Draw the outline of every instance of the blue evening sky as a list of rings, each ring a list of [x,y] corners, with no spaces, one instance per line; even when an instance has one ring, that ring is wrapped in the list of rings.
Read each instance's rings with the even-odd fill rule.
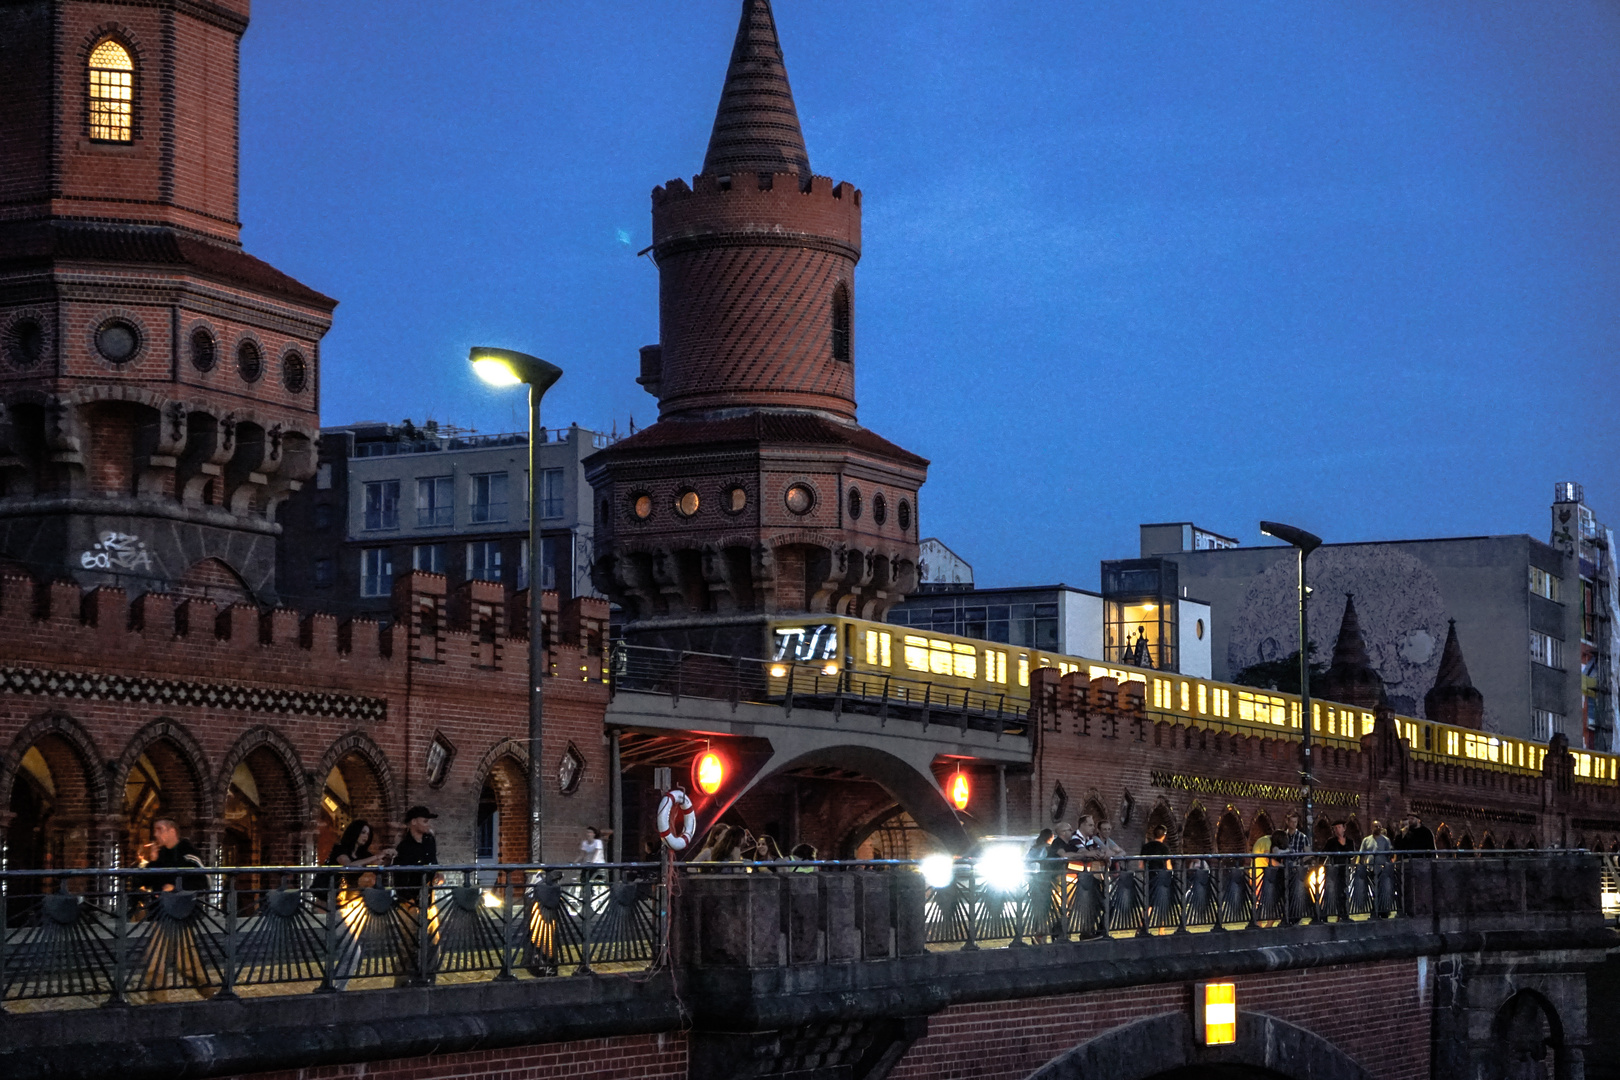
[[[778,0],[775,11],[813,167],[864,190],[864,254],[857,276],[856,364],[861,423],[932,460],[920,522],[974,564],[981,585],[1064,581],[1095,588],[1098,559],[1135,556],[1138,522],[1186,520],[1257,543],[1260,517],[1296,522],[1334,541],[1525,532],[1545,539],[1553,482],[1580,479],[1600,518],[1620,524],[1620,6],[1604,3],[1247,3]],[[248,250],[341,301],[322,352],[323,421],[434,419],[499,432],[521,425],[520,396],[483,389],[464,368],[469,344],[495,344],[541,354],[567,371],[547,400],[547,425],[651,423],[656,403],[635,384],[638,346],[658,340],[656,272],[648,259],[651,187],[700,168],[737,20],[738,0],[480,3],[257,1],[242,53],[242,213]]]

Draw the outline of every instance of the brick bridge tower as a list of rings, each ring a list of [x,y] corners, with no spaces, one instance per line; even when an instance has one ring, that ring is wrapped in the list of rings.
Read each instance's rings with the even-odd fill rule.
[[[20,0],[0,5],[0,564],[36,577],[205,594],[224,600],[273,600],[277,507],[315,468],[313,445],[318,432],[318,349],[336,303],[242,251],[238,215],[238,65],[249,0],[83,2],[79,0]]]
[[[659,422],[586,461],[599,506],[595,574],[598,587],[623,605],[630,635],[688,649],[751,652],[752,627],[770,613],[837,613],[879,618],[916,584],[917,495],[928,463],[857,425],[854,387],[855,269],[860,253],[861,192],[812,173],[768,0],[746,0],[703,168],[690,185],[678,178],[653,191],[653,255],[659,271],[661,342],[642,349],[640,383],[660,400]]]

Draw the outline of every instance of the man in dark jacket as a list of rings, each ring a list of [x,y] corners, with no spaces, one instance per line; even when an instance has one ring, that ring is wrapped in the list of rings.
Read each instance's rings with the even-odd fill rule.
[[[414,805],[407,812],[407,835],[395,845],[394,867],[437,865],[436,839],[430,821],[438,816],[423,805]],[[396,870],[393,876],[397,897],[401,903],[414,903],[418,901],[425,874],[421,872],[404,872]]]
[[[182,870],[189,869],[201,870],[204,866],[201,855],[189,840],[181,837],[176,822],[168,818],[158,818],[152,824],[152,836],[157,848],[156,855],[145,863],[145,867]],[[168,893],[177,889],[192,891],[206,890],[208,883],[206,876],[199,873],[176,874],[172,879],[166,876],[142,876],[141,885]]]

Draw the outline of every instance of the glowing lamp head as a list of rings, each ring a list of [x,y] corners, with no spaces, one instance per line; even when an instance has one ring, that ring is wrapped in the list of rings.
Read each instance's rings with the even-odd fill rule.
[[[1199,1042],[1205,1045],[1229,1045],[1237,1042],[1237,1008],[1235,983],[1230,982],[1195,983],[1194,990],[1194,1022],[1195,1034]]]
[[[788,668],[786,664],[777,663],[770,666],[769,673],[772,678],[785,678],[788,673]]]
[[[562,376],[561,369],[540,358],[511,350],[488,347],[473,347],[468,357],[475,373],[487,384],[498,387],[509,387],[527,383],[538,393],[542,394]]]
[[[693,767],[693,775],[696,786],[704,795],[712,795],[719,790],[724,781],[725,769],[723,759],[712,750],[706,750],[699,755]]]
[[[964,773],[957,771],[952,778],[948,786],[948,792],[951,803],[960,811],[965,811],[969,803],[971,792],[969,781]]]
[[[826,662],[821,669],[821,673],[825,676],[837,675],[839,669],[837,662]]]
[[[955,866],[953,857],[948,854],[933,854],[920,859],[919,869],[928,887],[938,889],[949,887],[954,879]]]

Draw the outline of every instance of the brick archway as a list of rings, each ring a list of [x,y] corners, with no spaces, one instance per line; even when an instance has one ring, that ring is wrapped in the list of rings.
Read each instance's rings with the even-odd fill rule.
[[[363,732],[355,731],[339,739],[328,749],[315,773],[314,786],[323,790],[318,797],[324,802],[327,794],[324,788],[335,769],[342,778],[347,792],[352,788],[352,798],[345,800],[349,805],[345,812],[350,816],[367,820],[372,827],[374,835],[373,848],[392,842],[404,825],[398,819],[405,808],[400,802],[392,768],[381,748]],[[330,843],[336,839],[335,835],[317,842],[318,854],[323,856]],[[346,818],[340,825],[335,819],[331,824],[338,833],[347,822]]]
[[[49,714],[33,720],[18,733],[0,760],[0,820],[3,824],[12,868],[43,868],[47,865],[86,866],[100,862],[98,827],[105,822],[108,811],[108,791],[104,761],[90,734],[76,721],[65,714]],[[36,779],[21,777],[29,751],[36,751],[43,761],[49,788]]]
[[[218,810],[211,797],[207,758],[200,745],[182,724],[166,717],[150,723],[135,733],[113,769],[111,796],[118,801],[117,815],[120,820],[121,842],[127,861],[132,865],[138,857],[139,846],[147,841],[151,821],[160,816],[174,818],[182,834],[206,852],[211,841]]]
[[[229,750],[214,781],[214,800],[222,811],[228,851],[222,855],[222,863],[236,859],[235,865],[293,865],[309,858],[307,836],[315,819],[307,776],[295,747],[275,729],[259,726],[245,733]],[[247,769],[251,792],[232,789],[239,769]]]
[[[1190,1017],[1186,1011],[1159,1015],[1115,1028],[1064,1053],[1033,1073],[1028,1080],[1076,1080],[1105,1076],[1113,1080],[1179,1080],[1185,1077],[1207,1075],[1214,1067],[1222,1075],[1289,1080],[1374,1080],[1372,1074],[1331,1043],[1310,1031],[1264,1013],[1244,1012],[1239,1015],[1237,1043],[1208,1049],[1195,1043]]]
[[[487,752],[478,767],[476,788],[480,793],[480,811],[477,827],[483,827],[484,800],[483,793],[487,788],[492,797],[494,809],[500,816],[493,821],[495,859],[503,863],[523,863],[528,861],[528,749],[520,739],[504,739]]]

